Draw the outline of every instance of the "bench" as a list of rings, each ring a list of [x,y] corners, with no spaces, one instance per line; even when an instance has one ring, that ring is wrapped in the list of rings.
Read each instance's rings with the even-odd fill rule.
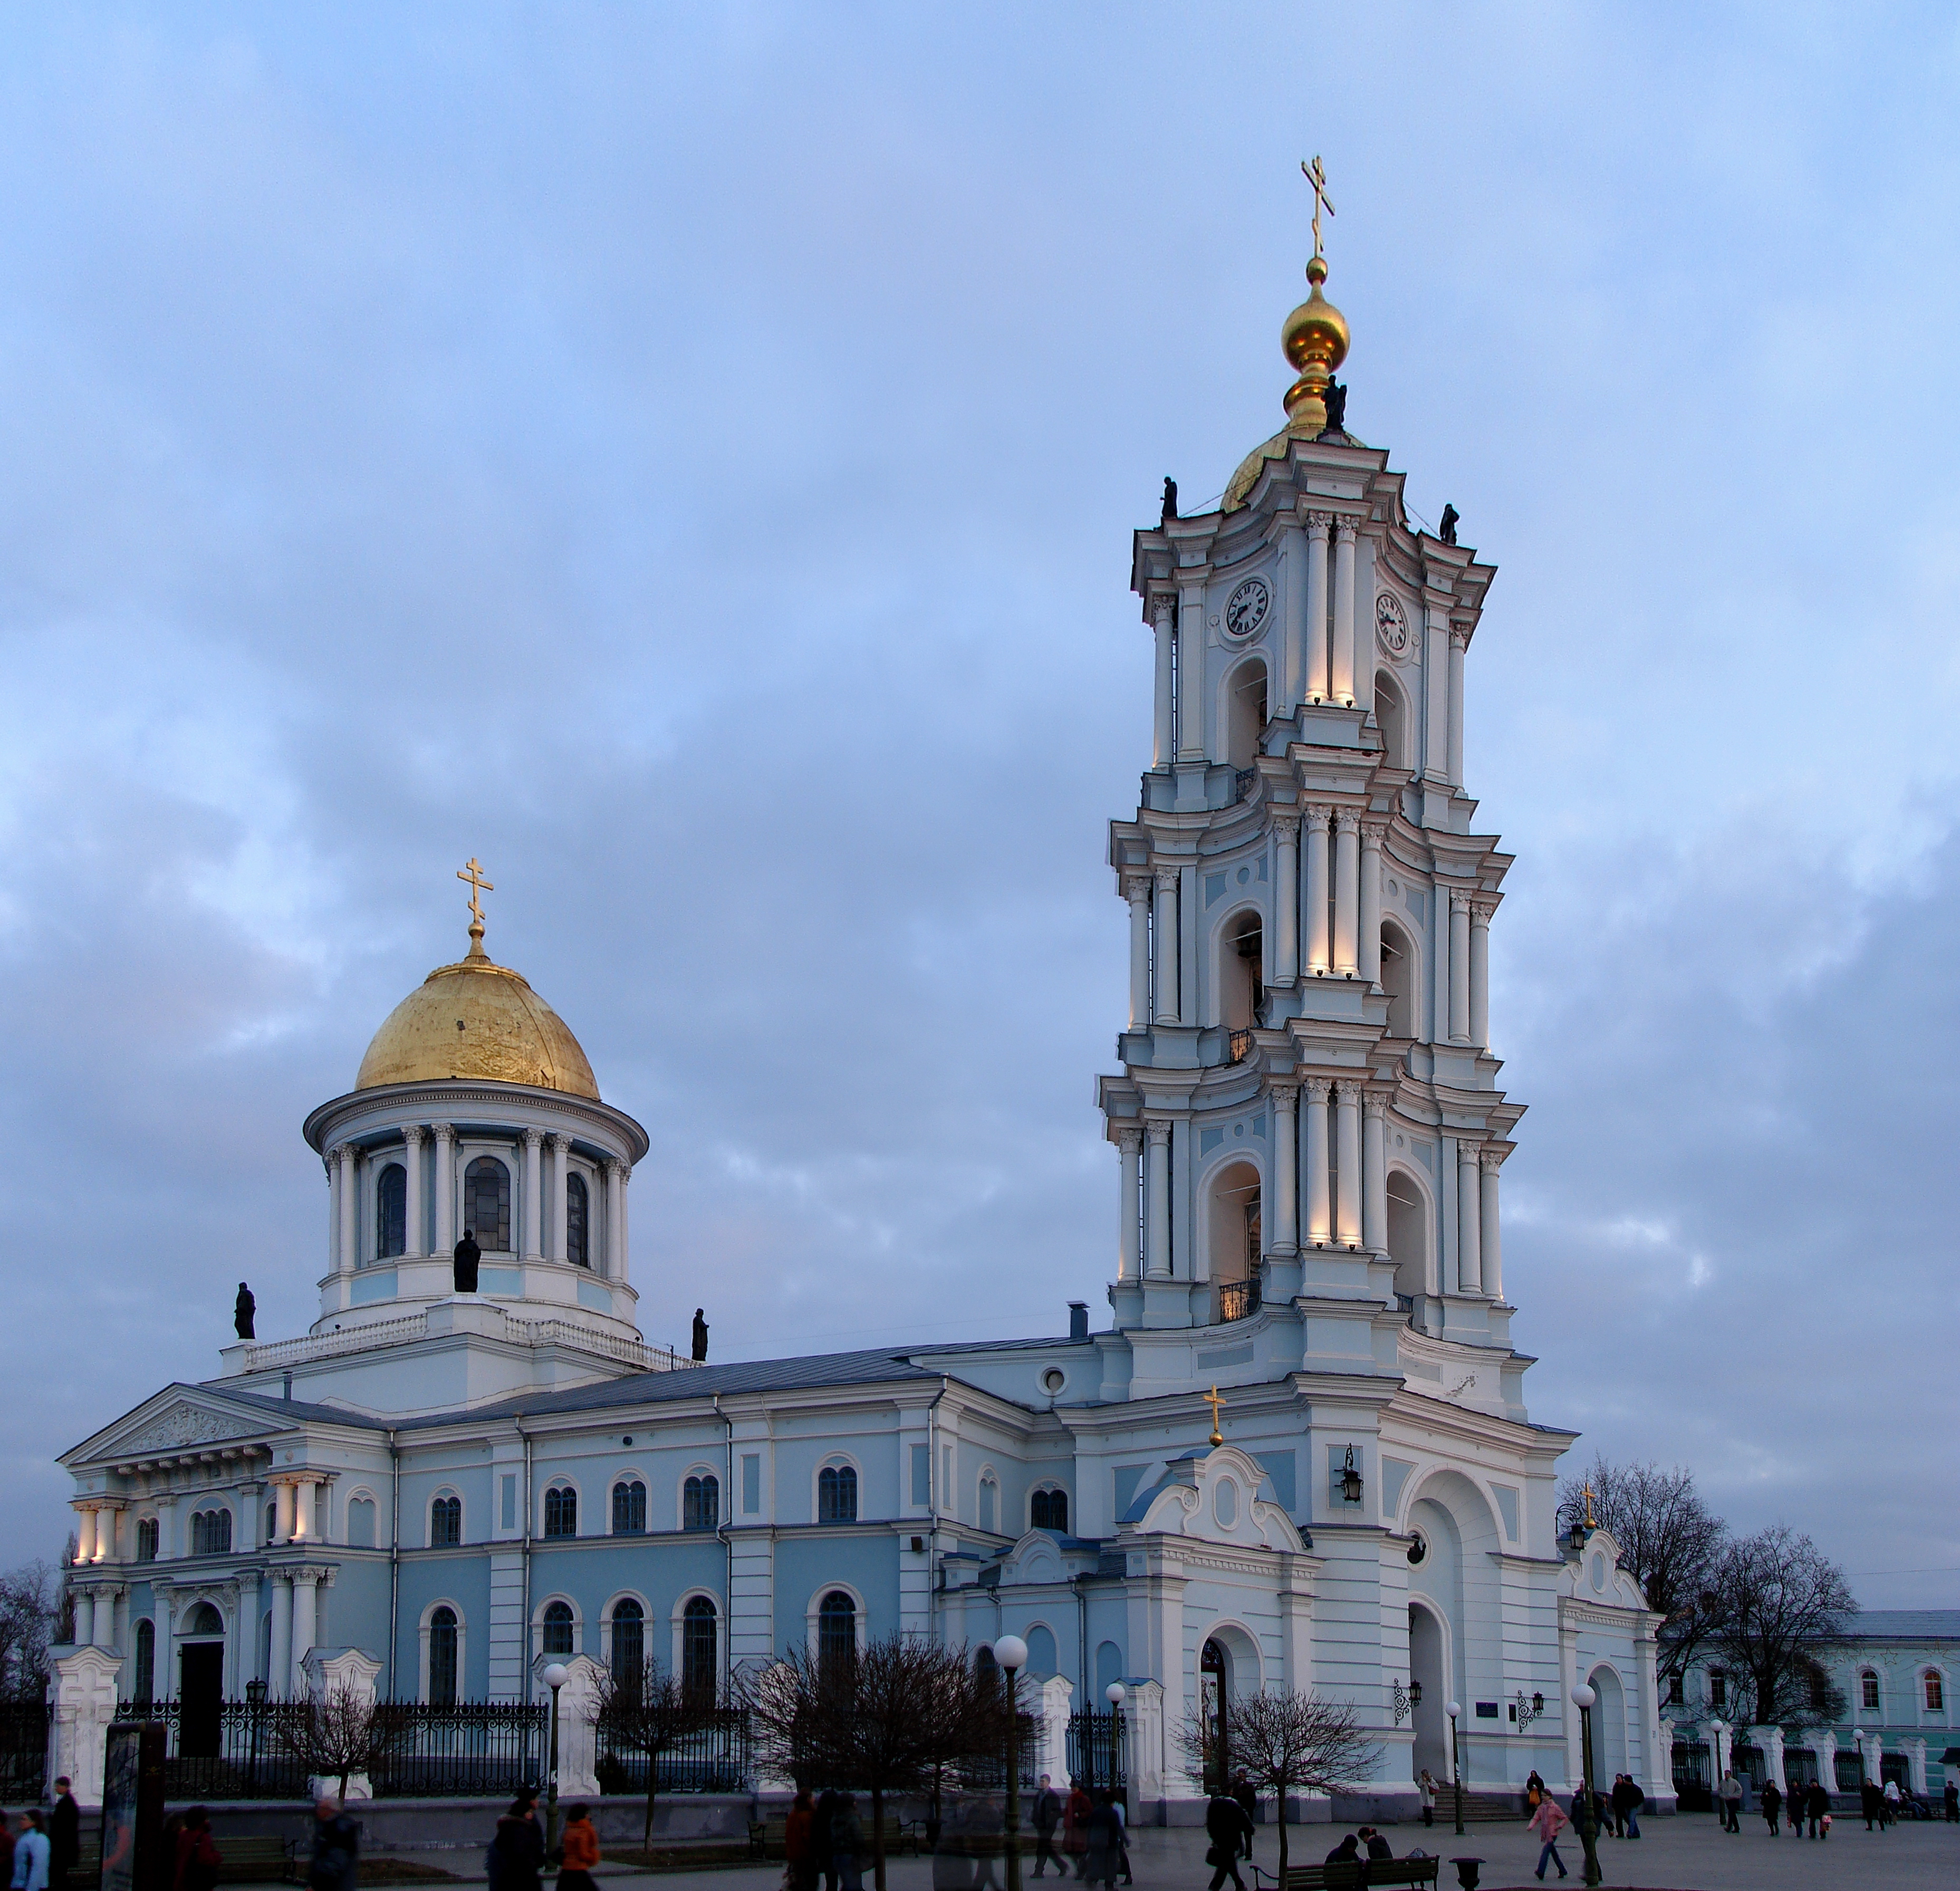
[[[1432,1857],[1365,1860],[1287,1868],[1281,1891],[1377,1891],[1379,1887],[1414,1887],[1437,1885],[1440,1860]]]
[[[284,1881],[293,1875],[287,1842],[277,1836],[228,1835],[218,1844],[222,1860],[216,1875],[218,1883],[253,1883]]]

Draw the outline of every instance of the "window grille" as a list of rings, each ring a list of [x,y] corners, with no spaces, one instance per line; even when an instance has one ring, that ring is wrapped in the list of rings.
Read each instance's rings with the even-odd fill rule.
[[[613,1485],[612,1495],[612,1530],[614,1535],[643,1534],[646,1529],[647,1491],[644,1484],[638,1479],[622,1479]]]
[[[587,1186],[584,1176],[574,1173],[568,1177],[566,1189],[566,1227],[567,1258],[575,1265],[590,1266],[588,1243],[589,1203]]]
[[[462,1542],[460,1497],[452,1495],[436,1498],[431,1507],[430,1542],[432,1547],[458,1546]]]
[[[856,1520],[858,1514],[858,1476],[854,1467],[848,1466],[824,1467],[819,1475],[818,1521],[822,1522],[847,1522]]]
[[[624,1689],[636,1686],[643,1674],[644,1663],[644,1616],[641,1603],[631,1598],[624,1598],[616,1603],[612,1615],[612,1634],[611,1653],[612,1671],[616,1683]]]
[[[683,1529],[689,1531],[714,1530],[718,1525],[718,1480],[712,1475],[688,1477],[683,1486]]]
[[[455,1611],[446,1606],[437,1608],[431,1619],[429,1634],[429,1673],[428,1697],[431,1705],[453,1707],[457,1699],[458,1623]]]
[[[377,1257],[383,1259],[400,1256],[406,1253],[406,1170],[399,1164],[391,1164],[382,1169],[377,1186]]]
[[[144,1517],[138,1520],[136,1533],[136,1560],[141,1563],[157,1559],[159,1551],[159,1522],[156,1517]]]
[[[464,1189],[464,1221],[481,1250],[486,1253],[512,1252],[510,1231],[511,1183],[508,1170],[500,1160],[486,1156],[472,1160],[466,1171]]]
[[[1034,1528],[1052,1530],[1066,1533],[1068,1527],[1068,1498],[1065,1491],[1053,1488],[1038,1489],[1032,1495],[1030,1507],[1031,1523]]]
[[[547,1489],[545,1498],[543,1535],[547,1538],[571,1537],[577,1536],[577,1491],[569,1486],[555,1485]]]
[[[682,1643],[682,1679],[684,1689],[690,1696],[712,1698],[717,1689],[717,1618],[714,1603],[708,1598],[698,1596],[689,1602],[683,1613]]]
[[[542,1618],[542,1646],[543,1654],[555,1655],[568,1655],[574,1652],[574,1625],[572,1610],[568,1603],[556,1600],[546,1606]]]
[[[853,1660],[856,1652],[856,1608],[851,1597],[842,1590],[833,1590],[825,1596],[819,1607],[818,1621],[818,1654],[820,1667],[830,1667]]]

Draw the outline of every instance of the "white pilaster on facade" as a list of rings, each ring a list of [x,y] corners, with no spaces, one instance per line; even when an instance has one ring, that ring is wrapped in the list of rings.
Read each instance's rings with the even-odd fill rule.
[[[1317,705],[1329,699],[1328,535],[1332,524],[1332,515],[1326,511],[1308,511],[1304,514],[1307,575],[1304,647],[1306,659],[1305,690],[1307,702]]]
[[[1345,1245],[1358,1245],[1361,1237],[1360,1086],[1352,1081],[1340,1081],[1336,1084],[1336,1130],[1338,1160],[1337,1240]]]
[[[435,1145],[434,1178],[434,1253],[444,1257],[452,1253],[456,1241],[454,1211],[456,1203],[455,1131],[452,1125],[438,1122],[432,1127]]]
[[[1481,1224],[1479,1183],[1479,1151],[1477,1145],[1465,1139],[1458,1141],[1458,1245],[1459,1291],[1473,1295],[1483,1291],[1480,1259]]]
[[[1449,780],[1452,786],[1462,787],[1464,778],[1463,739],[1464,734],[1464,664],[1470,632],[1468,626],[1452,626],[1449,629],[1446,755]]]
[[[275,1542],[282,1544],[290,1542],[294,1536],[296,1504],[294,1487],[291,1479],[282,1479],[275,1482]]]
[[[425,1253],[425,1221],[423,1161],[428,1132],[420,1125],[410,1125],[405,1129],[405,1200],[404,1258],[420,1257]]]
[[[1388,1098],[1371,1092],[1363,1096],[1363,1246],[1372,1253],[1387,1252],[1386,1218],[1386,1125]]]
[[[1299,913],[1298,879],[1300,822],[1297,816],[1276,816],[1274,823],[1277,855],[1274,914],[1274,982],[1282,986],[1293,983],[1299,973]]]
[[[1488,1049],[1490,1044],[1488,1011],[1488,962],[1489,927],[1495,910],[1494,902],[1475,899],[1471,901],[1468,949],[1468,1033],[1470,1042],[1478,1048]]]
[[[608,1157],[605,1165],[606,1211],[605,1273],[609,1279],[620,1280],[625,1278],[626,1250],[625,1193],[628,1173],[625,1164],[618,1158]]]
[[[568,1260],[568,1182],[570,1176],[571,1138],[559,1132],[549,1138],[552,1155],[552,1180],[549,1191],[550,1221],[548,1258],[560,1261]]]
[[[74,1622],[73,1638],[75,1646],[81,1647],[92,1645],[94,1640],[94,1599],[91,1593],[85,1590],[76,1590],[73,1599]]]
[[[1372,988],[1379,988],[1381,980],[1381,848],[1386,836],[1386,826],[1378,822],[1363,822],[1360,832],[1360,860],[1359,974]]]
[[[1303,630],[1306,593],[1305,542],[1297,520],[1282,524],[1279,534],[1284,606],[1282,626],[1276,646],[1271,714],[1281,720],[1290,719],[1306,687]]]
[[[544,1132],[535,1127],[527,1127],[523,1131],[521,1256],[527,1259],[542,1259],[542,1152]]]
[[[304,1667],[306,1656],[316,1644],[317,1629],[317,1591],[325,1571],[313,1568],[297,1568],[291,1571],[291,1663],[287,1678],[288,1698],[300,1698],[307,1692]]]
[[[1173,758],[1173,653],[1176,607],[1174,597],[1160,593],[1150,598],[1150,615],[1155,638],[1154,664],[1155,683],[1153,714],[1153,769],[1168,770]]]
[[[1441,1044],[1449,1042],[1449,889],[1440,883],[1434,887],[1430,897],[1431,924],[1430,927],[1431,1028],[1427,1034],[1430,1043]],[[1418,1023],[1418,1035],[1423,1035]]]
[[[1427,683],[1423,775],[1426,779],[1440,782],[1447,780],[1448,756],[1448,708],[1449,621],[1446,604],[1433,601],[1427,605],[1424,673]]]
[[[1304,810],[1303,830],[1306,860],[1304,901],[1304,933],[1307,969],[1311,973],[1325,974],[1332,966],[1329,892],[1330,871],[1328,828],[1332,810],[1326,806],[1309,805]]]
[[[1288,1254],[1297,1250],[1297,1164],[1295,1159],[1298,1085],[1276,1082],[1272,1087],[1275,1124],[1273,1154],[1270,1166],[1272,1181],[1271,1213],[1264,1223],[1271,1231],[1267,1238],[1268,1251]]]
[[[1498,1176],[1502,1160],[1500,1153],[1487,1149],[1480,1151],[1479,1161],[1481,1224],[1480,1250],[1481,1278],[1484,1290],[1493,1300],[1503,1300],[1500,1227]]]
[[[1344,707],[1353,707],[1356,696],[1355,559],[1357,527],[1355,520],[1344,517],[1335,521],[1333,629],[1331,689],[1333,699]]]
[[[339,1251],[336,1271],[344,1275],[353,1273],[356,1269],[360,1201],[358,1154],[352,1146],[342,1144],[336,1151],[342,1173],[339,1195],[340,1219]]]
[[[1337,814],[1335,852],[1334,971],[1338,976],[1354,976],[1358,969],[1359,815],[1351,810],[1343,809]]]
[[[1174,1024],[1179,1021],[1180,958],[1179,951],[1179,872],[1175,868],[1160,868],[1156,874],[1153,930],[1157,954],[1155,1004],[1157,1023]]]
[[[1146,1224],[1147,1278],[1168,1280],[1171,1276],[1170,1204],[1169,1167],[1171,1125],[1168,1122],[1154,1121],[1147,1122],[1147,1159]]]
[[[1306,1102],[1303,1139],[1306,1176],[1307,1239],[1316,1245],[1325,1245],[1335,1237],[1331,1195],[1328,1129],[1328,1099],[1332,1085],[1328,1078],[1307,1078],[1303,1086]]]
[[[317,1541],[314,1500],[317,1485],[310,1477],[294,1480],[294,1512],[292,1539],[296,1542]]]
[[[1128,1021],[1131,1030],[1147,1030],[1149,1024],[1150,948],[1150,904],[1151,880],[1144,874],[1125,875],[1122,883],[1124,896],[1128,903],[1130,922],[1129,955],[1130,992]]]
[[[1204,591],[1201,584],[1186,587],[1181,596],[1178,613],[1178,755],[1180,761],[1203,761],[1206,757],[1204,706]]]
[[[94,1560],[97,1525],[97,1511],[93,1504],[74,1504],[77,1518],[77,1548],[75,1560],[78,1564],[91,1562]]]
[[[342,1171],[340,1149],[337,1144],[325,1151],[325,1161],[329,1189],[329,1208],[326,1272],[336,1275],[340,1270]]]
[[[1451,1043],[1462,1044],[1470,1042],[1469,994],[1470,900],[1468,893],[1452,890],[1449,895],[1449,1033]]]
[[[1139,1250],[1140,1176],[1143,1135],[1139,1129],[1124,1128],[1118,1134],[1120,1168],[1118,1278],[1122,1282],[1134,1282],[1141,1276]]]

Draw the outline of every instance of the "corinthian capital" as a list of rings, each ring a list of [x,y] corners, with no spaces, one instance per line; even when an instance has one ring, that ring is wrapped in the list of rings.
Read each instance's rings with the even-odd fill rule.
[[[1478,1158],[1480,1169],[1483,1175],[1494,1177],[1497,1175],[1503,1160],[1503,1152],[1485,1146],[1480,1149]]]
[[[1119,1149],[1124,1154],[1134,1157],[1140,1154],[1144,1138],[1142,1129],[1132,1126],[1118,1129],[1118,1137]]]
[[[1303,1087],[1309,1103],[1325,1106],[1328,1101],[1332,1087],[1332,1079],[1318,1076],[1305,1078]]]
[[[1174,626],[1177,606],[1176,597],[1173,593],[1158,592],[1151,594],[1147,603],[1147,614],[1154,629],[1166,631]]]
[[[1300,515],[1306,530],[1311,534],[1325,535],[1333,524],[1334,516],[1331,511],[1322,509],[1303,509]]]
[[[1151,1120],[1146,1122],[1144,1131],[1152,1148],[1167,1148],[1171,1139],[1172,1125],[1168,1121]]]
[[[1360,823],[1358,812],[1343,807],[1337,812],[1335,817],[1337,832],[1342,836],[1357,833]]]
[[[546,1133],[539,1127],[526,1127],[522,1132],[523,1143],[527,1151],[534,1153],[542,1150]]]
[[[422,1125],[409,1125],[403,1129],[404,1142],[409,1149],[418,1151],[428,1139],[428,1132]]]
[[[438,1122],[432,1125],[432,1133],[438,1144],[453,1144],[456,1139],[457,1132],[453,1125],[447,1122]]]
[[[1297,813],[1277,813],[1272,820],[1274,832],[1284,840],[1290,841],[1297,839],[1301,824],[1301,817]]]
[[[1149,899],[1152,887],[1152,878],[1149,874],[1126,874],[1122,879],[1122,893],[1125,899],[1133,903]]]
[[[1297,1083],[1276,1081],[1271,1085],[1271,1091],[1276,1109],[1284,1111],[1290,1112],[1296,1110],[1300,1086]]]
[[[1473,897],[1470,903],[1473,924],[1488,927],[1497,911],[1499,902],[1492,899]]]
[[[1176,868],[1160,868],[1155,870],[1155,879],[1157,890],[1160,895],[1174,897],[1177,890],[1179,872]]]
[[[1353,517],[1344,515],[1335,521],[1335,527],[1336,539],[1341,543],[1352,543],[1357,536],[1358,521]]]
[[[1363,1108],[1367,1117],[1385,1121],[1390,1100],[1386,1094],[1376,1092],[1365,1092],[1363,1099]]]
[[[1467,626],[1453,622],[1449,626],[1449,635],[1451,649],[1459,653],[1466,651],[1472,634],[1471,629]]]

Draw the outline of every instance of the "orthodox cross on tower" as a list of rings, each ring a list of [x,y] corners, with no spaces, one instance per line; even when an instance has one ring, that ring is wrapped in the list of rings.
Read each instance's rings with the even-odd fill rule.
[[[1212,1409],[1212,1428],[1208,1442],[1214,1447],[1221,1446],[1223,1441],[1218,1425],[1218,1413],[1225,1402],[1220,1395],[1215,1383],[1208,1393],[1202,1396]]]
[[[473,941],[472,953],[481,953],[481,941],[484,934],[483,912],[480,904],[480,892],[495,890],[494,884],[484,877],[476,858],[472,857],[463,870],[458,870],[456,877],[470,884],[472,890],[469,906],[473,918],[468,932]]]
[[[1322,253],[1321,221],[1323,209],[1328,216],[1337,213],[1325,190],[1326,179],[1320,157],[1317,154],[1310,162],[1302,161],[1301,167],[1315,194],[1315,209],[1312,220],[1313,253],[1316,257]]]
[[[1592,1507],[1593,1493],[1589,1482],[1583,1486],[1585,1504],[1585,1523],[1589,1531],[1599,1527],[1595,1518]]]

